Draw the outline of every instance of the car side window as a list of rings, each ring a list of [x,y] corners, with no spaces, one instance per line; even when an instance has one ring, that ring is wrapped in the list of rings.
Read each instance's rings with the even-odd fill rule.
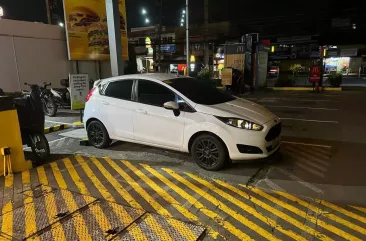
[[[139,80],[138,83],[138,102],[142,103],[156,106],[163,107],[164,103],[171,101],[175,101],[176,100],[175,95],[176,94],[164,86],[160,84],[156,83],[152,81],[143,80]]]
[[[131,100],[131,96],[133,83],[133,80],[122,80],[118,81],[110,82],[104,91],[104,95],[109,97],[116,98],[124,100]]]

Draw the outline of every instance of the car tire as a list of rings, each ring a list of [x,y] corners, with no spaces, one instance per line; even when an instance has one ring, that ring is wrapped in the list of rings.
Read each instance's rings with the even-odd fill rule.
[[[197,137],[196,137],[192,144],[191,150],[191,154],[197,165],[206,170],[212,171],[216,171],[222,169],[229,161],[229,157],[227,149],[225,145],[222,140],[217,137],[213,135],[207,134],[203,134]]]
[[[109,147],[111,143],[111,140],[107,131],[103,124],[99,121],[94,120],[87,127],[87,132],[89,144],[99,149],[101,149]]]

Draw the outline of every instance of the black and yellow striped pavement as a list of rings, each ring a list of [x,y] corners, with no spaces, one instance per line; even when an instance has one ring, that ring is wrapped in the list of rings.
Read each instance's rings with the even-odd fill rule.
[[[45,134],[49,134],[55,132],[67,129],[69,128],[69,125],[65,124],[61,124],[52,126],[46,127],[44,127],[44,132]]]
[[[1,232],[0,240],[183,240],[349,240],[366,240],[366,211],[365,207],[338,205],[324,201],[295,196],[285,192],[264,190],[239,184],[232,184],[224,180],[212,179],[172,168],[157,168],[144,164],[107,158],[84,157],[76,155],[17,174],[0,179],[0,205],[2,212],[0,219]]]

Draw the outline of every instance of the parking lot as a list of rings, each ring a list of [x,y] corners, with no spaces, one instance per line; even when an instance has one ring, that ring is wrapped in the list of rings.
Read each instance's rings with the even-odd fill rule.
[[[47,118],[46,126],[67,124],[70,128],[47,134],[53,157],[48,164],[10,178],[1,179],[0,184],[4,197],[0,204],[3,208],[3,214],[20,207],[30,200],[22,193],[26,191],[36,192],[39,184],[43,184],[42,189],[51,188],[55,192],[47,191],[37,198],[46,199],[53,195],[56,200],[58,190],[66,190],[98,199],[98,203],[93,205],[106,205],[105,202],[116,203],[146,212],[147,228],[141,227],[141,240],[156,240],[157,230],[147,220],[152,215],[158,214],[167,219],[158,222],[166,232],[159,237],[163,240],[195,240],[199,239],[244,240],[366,240],[366,179],[364,175],[366,168],[366,107],[366,92],[345,91],[341,92],[310,93],[306,92],[262,92],[246,96],[247,99],[265,106],[280,117],[283,122],[283,129],[281,150],[276,155],[265,160],[234,163],[220,172],[208,172],[198,168],[189,155],[130,143],[116,142],[108,149],[100,150],[87,146],[80,146],[79,141],[85,137],[85,130],[73,128],[73,123],[79,120],[78,113],[64,110],[58,117]],[[45,241],[45,232],[38,224],[38,218],[34,217],[37,224],[33,227],[27,226],[9,231],[2,221],[2,232],[11,236],[18,232],[19,238],[37,237]],[[130,226],[125,224],[127,231],[123,227],[112,238],[121,237],[127,234],[137,239]],[[109,230],[99,223],[105,224],[105,220],[94,213],[100,228],[102,233]],[[54,237],[57,228],[50,220],[48,224]],[[64,235],[71,233],[64,224]],[[83,213],[86,225],[92,225]],[[9,207],[9,200],[14,200]],[[141,220],[136,223],[141,226]]]

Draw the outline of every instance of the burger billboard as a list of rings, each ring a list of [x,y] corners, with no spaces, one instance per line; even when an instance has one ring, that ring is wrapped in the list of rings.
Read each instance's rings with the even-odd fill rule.
[[[64,0],[65,17],[68,46],[68,54],[70,60],[109,60],[109,47],[108,32],[106,12],[106,5],[105,0]],[[128,41],[127,36],[126,13],[125,0],[119,0],[120,24],[122,51],[123,59],[128,61]]]

